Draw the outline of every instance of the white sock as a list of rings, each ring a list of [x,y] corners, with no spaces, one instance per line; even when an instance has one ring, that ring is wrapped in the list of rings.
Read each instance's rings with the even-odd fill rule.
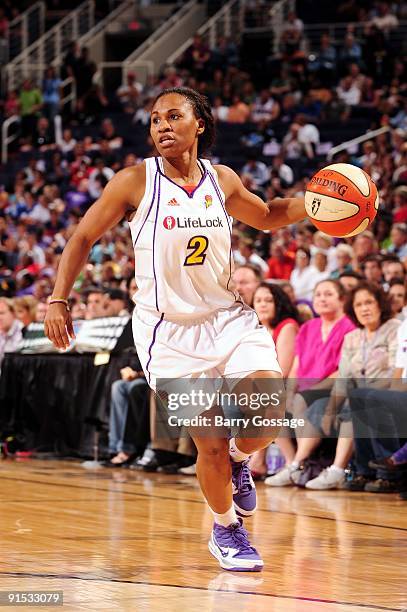
[[[328,468],[331,470],[339,473],[342,474],[344,473],[344,469],[333,464]]]
[[[293,471],[298,469],[299,467],[299,462],[297,461],[293,461],[289,464],[288,465],[289,469]]]
[[[211,509],[214,517],[215,523],[222,526],[227,527],[234,523],[238,523],[238,519],[233,504],[230,509],[226,512],[222,514],[217,514]]]
[[[248,459],[250,456],[250,454],[247,454],[239,450],[239,449],[236,445],[236,441],[234,437],[229,440],[229,452],[231,457],[233,461],[237,462],[241,462]]]

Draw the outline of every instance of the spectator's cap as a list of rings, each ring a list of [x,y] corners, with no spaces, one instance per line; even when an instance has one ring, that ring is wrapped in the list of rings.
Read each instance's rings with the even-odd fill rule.
[[[113,288],[106,291],[106,292],[111,300],[121,300],[125,301],[126,300],[126,296],[125,292],[120,289],[116,288]]]
[[[131,79],[135,79],[137,75],[136,74],[134,71],[129,71],[127,74],[127,78]]]
[[[16,288],[16,284],[13,278],[2,278],[0,281],[0,297],[7,297],[9,298],[14,296]]]

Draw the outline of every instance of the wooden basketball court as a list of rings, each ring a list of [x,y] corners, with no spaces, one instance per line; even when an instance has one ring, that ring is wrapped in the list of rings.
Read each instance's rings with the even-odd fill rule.
[[[193,477],[147,474],[125,469],[89,471],[76,462],[2,460],[0,464],[0,549],[0,590],[64,591],[64,603],[63,610],[178,611],[212,611],[339,612],[395,611],[407,608],[407,504],[394,495],[361,494],[338,491],[308,491],[291,488],[274,489],[259,485],[259,511],[246,522],[265,562],[265,569],[261,574],[223,572],[206,548],[212,520]]]

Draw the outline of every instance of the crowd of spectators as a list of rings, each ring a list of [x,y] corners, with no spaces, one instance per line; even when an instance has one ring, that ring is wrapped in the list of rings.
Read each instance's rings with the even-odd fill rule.
[[[358,237],[338,240],[325,235],[306,222],[271,233],[261,233],[236,221],[232,237],[236,286],[247,303],[252,304],[254,291],[262,280],[254,305],[267,301],[268,283],[273,282],[272,296],[277,305],[283,300],[292,320],[282,337],[321,314],[315,302],[315,289],[321,282],[338,279],[344,292],[343,301],[362,280],[382,288],[389,301],[393,318],[401,320],[407,316],[407,128],[405,63],[395,51],[392,37],[403,17],[400,4],[377,1],[354,16],[355,23],[344,26],[338,39],[323,31],[316,47],[307,36],[303,21],[294,13],[289,14],[280,37],[278,54],[266,58],[263,79],[252,78],[238,43],[220,37],[213,49],[198,34],[176,67],[168,66],[144,84],[133,71],[115,93],[105,92],[87,50],[72,43],[65,59],[63,75],[49,67],[40,84],[27,77],[18,91],[8,91],[1,103],[2,117],[21,116],[21,134],[11,161],[19,168],[0,188],[0,358],[7,350],[15,350],[29,322],[43,320],[62,250],[84,213],[118,169],[141,162],[140,157],[126,148],[126,134],[121,134],[109,116],[109,109],[131,118],[135,125],[148,126],[151,102],[162,88],[183,85],[193,87],[209,97],[221,132],[223,123],[249,126],[238,146],[247,152],[246,163],[237,169],[245,186],[265,199],[303,195],[309,176],[327,161],[321,150],[321,134],[325,125],[346,126],[363,117],[370,127],[389,126],[389,131],[351,151],[342,152],[333,160],[356,164],[370,174],[380,190],[380,213],[370,228]],[[74,319],[87,319],[129,311],[134,290],[134,252],[125,220],[93,246],[89,261],[77,280],[70,298]],[[78,99],[75,111],[67,114],[61,106],[61,78],[69,75],[76,80]],[[54,135],[54,116],[63,112],[63,133]],[[83,128],[92,123],[98,131],[98,137],[88,136]],[[352,1],[339,4],[339,13],[352,9]],[[284,365],[287,375],[292,363]],[[295,460],[289,452],[286,461]],[[214,152],[213,162],[220,161]]]

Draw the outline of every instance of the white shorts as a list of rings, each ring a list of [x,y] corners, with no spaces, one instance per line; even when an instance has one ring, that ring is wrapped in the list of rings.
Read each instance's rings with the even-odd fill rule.
[[[159,315],[153,311],[148,311],[136,306],[133,313],[133,334],[140,361],[150,387],[155,391],[157,379],[173,379],[197,377],[210,378],[241,378],[259,370],[281,372],[277,359],[275,345],[270,333],[260,323],[254,310],[237,301],[229,308],[219,309],[199,318],[180,316]]]

